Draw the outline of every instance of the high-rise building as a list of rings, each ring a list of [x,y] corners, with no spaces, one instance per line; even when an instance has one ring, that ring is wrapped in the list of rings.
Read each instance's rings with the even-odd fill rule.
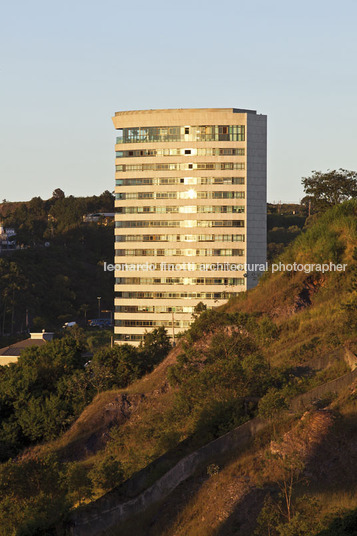
[[[164,325],[171,335],[189,327],[195,304],[202,302],[210,308],[224,303],[229,297],[252,287],[257,283],[256,270],[251,266],[266,263],[266,116],[246,109],[223,108],[219,109],[186,109],[127,111],[114,113],[113,121],[117,134],[116,144],[115,287],[115,327],[116,341],[139,343],[145,331]]]

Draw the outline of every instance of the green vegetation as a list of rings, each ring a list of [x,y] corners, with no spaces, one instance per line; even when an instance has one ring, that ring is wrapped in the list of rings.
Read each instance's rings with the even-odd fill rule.
[[[87,318],[97,317],[97,296],[102,296],[101,309],[113,309],[113,272],[103,272],[103,262],[113,259],[113,222],[109,225],[83,224],[83,216],[88,213],[99,212],[113,212],[114,199],[110,192],[105,192],[101,195],[84,198],[56,197],[46,201],[36,197],[27,203],[15,203],[12,209],[6,206],[7,215],[3,219],[5,225],[16,230],[18,244],[23,244],[25,249],[10,252],[0,258],[0,331],[2,335],[24,332],[27,326],[27,319],[31,330],[58,329],[67,321],[76,321],[84,324]]]
[[[330,523],[328,528],[319,532],[317,536],[352,536],[356,534],[357,520],[357,509],[354,510],[346,511],[338,516],[334,519]]]
[[[251,519],[248,534],[269,534],[273,536],[322,535],[348,529],[354,524],[356,483],[346,456],[337,446],[347,435],[350,442],[355,441],[356,402],[353,396],[324,400],[330,411],[313,411],[302,419],[286,412],[292,397],[345,373],[348,368],[337,351],[345,346],[356,352],[357,254],[357,202],[351,201],[325,212],[305,229],[282,253],[281,261],[302,263],[339,262],[348,264],[347,271],[333,273],[301,272],[267,273],[256,288],[231,300],[220,309],[208,310],[201,306],[195,309],[195,321],[165,360],[170,347],[166,332],[162,328],[148,334],[138,350],[128,345],[99,348],[87,366],[82,353],[87,340],[78,328],[40,349],[33,349],[20,358],[19,364],[0,370],[0,409],[3,422],[3,463],[0,474],[0,489],[4,490],[0,503],[0,534],[44,535],[58,529],[69,511],[99,497],[154,462],[143,487],[151,484],[185,455],[257,415],[270,419],[269,429],[257,439],[248,452],[231,452],[230,456],[215,460],[192,480],[172,504],[159,505],[157,512],[128,522],[113,532],[150,536],[236,535],[243,522],[239,515],[247,510]],[[350,492],[352,499],[339,511],[331,497],[327,469],[318,465],[320,448],[329,464],[348,475],[335,492],[339,497]],[[25,496],[21,472],[37,484],[30,496]],[[110,410],[114,415],[107,427],[97,424]],[[318,360],[329,362],[319,370]],[[95,436],[95,425],[100,430],[100,437]],[[126,497],[124,483],[119,491]],[[101,344],[94,336],[93,346]],[[4,460],[16,454],[18,459]]]
[[[268,248],[268,260],[271,261],[283,252],[286,246],[290,244],[301,232],[305,224],[308,213],[305,206],[293,204],[280,204],[276,205],[268,204],[267,219],[267,228],[268,232],[267,236]]]
[[[158,328],[145,337],[141,347],[137,349],[129,345],[124,345],[97,350],[89,364],[83,354],[85,349],[83,332],[78,328],[73,328],[67,336],[48,343],[44,346],[28,348],[20,357],[18,363],[0,369],[0,415],[1,419],[0,438],[0,457],[2,461],[17,454],[22,448],[37,442],[55,439],[75,420],[96,394],[106,390],[125,387],[134,380],[151,371],[155,365],[165,358],[170,348],[170,342],[164,328]]]
[[[314,212],[328,209],[333,206],[338,205],[347,200],[357,197],[357,172],[340,169],[338,170],[330,170],[326,172],[313,171],[311,176],[302,179],[304,190],[307,195],[304,199],[304,203],[309,202]]]
[[[53,194],[52,198],[48,200],[43,200],[39,197],[34,197],[31,201],[12,204],[8,202],[2,211],[7,215],[3,218],[6,226],[15,228],[17,235],[17,242],[26,246],[35,245],[42,245],[47,241],[59,237],[70,230],[78,227],[82,222],[83,216],[89,213],[106,212],[114,212],[114,197],[108,190],[99,196],[93,196],[82,198],[76,198],[72,196],[65,197],[64,193],[58,188]]]
[[[196,480],[192,483],[194,492],[189,504],[185,503],[177,515],[177,506],[183,499],[178,491],[167,517],[154,512],[141,522],[129,522],[115,532],[118,536],[132,530],[139,535],[192,536],[198,534],[234,536],[241,522],[226,524],[222,522],[237,479],[251,478],[255,486],[274,486],[274,507],[267,504],[259,519],[262,534],[269,534],[266,523],[272,522],[272,535],[316,535],[332,521],[327,516],[336,510],[336,501],[331,501],[327,507],[306,485],[303,465],[307,462],[298,458],[267,458],[267,473],[260,481],[255,478],[269,447],[271,438],[277,439],[292,425],[285,413],[291,397],[344,374],[348,369],[340,357],[320,371],[313,368],[316,359],[331,355],[345,344],[354,349],[356,331],[349,319],[355,313],[344,303],[352,303],[356,293],[357,202],[349,202],[326,212],[288,247],[281,258],[283,262],[343,262],[349,264],[345,273],[287,273],[267,274],[255,290],[231,300],[220,310],[207,311],[202,308],[195,313],[196,320],[181,340],[176,362],[168,368],[168,378],[172,388],[162,396],[162,401],[153,401],[141,407],[140,418],[122,425],[111,435],[112,439],[105,449],[121,460],[126,478],[166,452],[167,471],[179,450],[180,457],[258,413],[272,421],[271,435],[263,436],[249,452],[255,462],[247,461],[239,455],[229,478],[223,469],[197,491]],[[218,512],[216,518],[206,505],[213,501]],[[134,450],[139,442],[143,446],[139,454]],[[291,445],[298,445],[301,431]],[[337,400],[332,400],[338,416]],[[340,433],[336,431],[336,442],[340,441]],[[257,527],[252,526],[251,531],[243,534],[252,534]],[[248,463],[252,465],[250,472],[246,468]],[[309,431],[308,422],[304,428]]]

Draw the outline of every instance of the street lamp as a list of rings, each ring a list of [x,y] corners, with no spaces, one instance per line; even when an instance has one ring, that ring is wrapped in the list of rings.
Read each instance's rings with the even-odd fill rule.
[[[97,297],[98,303],[98,319],[100,318],[101,306],[101,297]]]

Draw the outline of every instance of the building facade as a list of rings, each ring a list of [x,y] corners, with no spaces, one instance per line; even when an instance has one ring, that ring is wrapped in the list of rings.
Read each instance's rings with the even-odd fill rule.
[[[230,109],[184,109],[117,112],[112,120],[117,131],[116,145],[115,286],[115,341],[139,344],[145,331],[164,325],[171,336],[189,327],[195,304],[202,302],[209,307],[219,306],[231,296],[256,286],[257,274],[254,265],[263,265],[266,261],[266,115],[258,115],[254,110]]]

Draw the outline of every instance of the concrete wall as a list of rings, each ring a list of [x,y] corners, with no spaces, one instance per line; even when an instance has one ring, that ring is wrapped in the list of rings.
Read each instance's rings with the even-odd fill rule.
[[[154,484],[135,498],[128,501],[121,501],[117,492],[113,491],[88,506],[82,511],[77,511],[72,515],[69,533],[74,536],[94,536],[126,519],[143,511],[156,502],[162,500],[182,482],[191,476],[198,468],[207,464],[218,455],[239,448],[245,447],[252,437],[267,426],[268,422],[262,418],[257,417],[199,449],[195,452],[185,457],[163,476],[157,480]]]
[[[357,378],[357,369],[354,370],[336,379],[317,387],[306,393],[300,395],[293,399],[290,405],[290,410],[298,412],[302,411],[313,403],[317,401],[325,396],[337,394],[339,393],[352,384]]]
[[[346,362],[353,372],[357,367],[357,356],[347,348],[344,348],[344,358]]]
[[[172,333],[172,306],[176,308],[174,318],[176,333],[186,329],[192,320],[193,307],[200,302],[212,307],[225,303],[227,293],[243,291],[257,283],[257,279],[243,277],[245,270],[200,270],[201,263],[210,265],[253,262],[266,263],[266,116],[233,108],[227,109],[150,110],[117,112],[112,120],[116,129],[164,126],[175,126],[189,129],[189,134],[182,134],[179,141],[148,141],[117,143],[116,151],[159,149],[171,149],[181,151],[177,155],[168,157],[161,154],[133,158],[127,155],[116,158],[116,179],[177,179],[184,182],[163,185],[156,182],[131,186],[116,185],[115,194],[130,194],[115,200],[116,224],[132,221],[150,221],[152,227],[115,227],[115,237],[124,236],[116,243],[115,278],[127,278],[129,273],[121,265],[153,264],[155,269],[148,273],[141,270],[130,270],[129,276],[145,280],[133,283],[123,282],[115,286],[115,306],[124,308],[116,310],[114,331],[117,341],[137,344],[147,328],[163,325]],[[204,141],[197,136],[196,128],[205,125],[230,126],[239,125],[246,128],[245,141]],[[166,282],[148,282],[154,275],[156,279],[179,276],[187,280],[210,277],[214,280],[205,284],[185,283],[176,286],[173,296],[173,284]],[[198,154],[199,149],[218,149],[231,148],[244,150],[244,154],[203,156]],[[149,305],[158,309],[151,311],[143,309],[143,300],[140,296],[118,296],[117,292],[153,292]],[[212,177],[220,179],[234,177],[244,179],[244,184],[210,184],[199,181]],[[235,194],[247,194],[242,198],[199,198],[202,193],[231,192]],[[202,208],[210,206],[215,210],[224,206],[245,209],[247,213],[223,212],[201,212]],[[215,283],[214,278],[236,278],[243,280],[233,286]],[[245,227],[218,227],[222,220],[241,220]],[[160,265],[162,261],[172,265],[187,266],[170,273]],[[245,234],[245,242],[219,237],[223,235]],[[154,194],[153,198],[132,199],[131,192]],[[160,165],[152,169],[132,169],[132,165]],[[152,213],[136,212],[148,206],[156,210]],[[212,255],[211,249],[221,249],[222,255]],[[168,212],[162,209],[168,205],[179,212]],[[161,235],[170,235],[170,241],[157,239]],[[176,227],[165,227],[167,221],[175,222]],[[143,239],[145,235],[155,235],[155,240]],[[235,169],[224,169],[226,163],[231,163]],[[212,169],[197,166],[204,164],[214,165]],[[169,163],[176,168],[168,170],[163,167]],[[193,198],[180,197],[190,191]],[[241,250],[232,255],[224,250]],[[175,195],[170,198],[162,197],[163,193]],[[185,293],[194,293],[188,301]],[[185,239],[187,234],[198,238]],[[206,240],[198,237],[208,235]],[[165,255],[158,252],[166,249]],[[144,250],[145,254],[133,250]],[[158,297],[161,292],[167,295]]]
[[[0,356],[0,366],[3,366],[8,365],[12,363],[17,363],[18,359],[19,356]]]
[[[300,367],[307,367],[314,370],[323,370],[336,363],[335,361],[344,360],[350,369],[353,370],[357,367],[357,357],[350,351],[347,348],[341,347],[312,359],[309,359],[305,362],[301,363]]]
[[[337,360],[345,359],[345,353],[342,348],[338,348],[337,350],[330,352],[313,359],[309,359],[306,363],[302,363],[302,367],[306,366],[314,370],[322,370],[336,363]]]
[[[338,359],[344,359],[347,365],[348,365],[352,371],[336,379],[326,383],[298,396],[291,401],[290,408],[293,411],[302,411],[302,410],[325,396],[337,394],[353,383],[353,381],[357,379],[357,356],[348,349],[344,347],[336,350],[330,354],[317,358],[313,361],[309,361],[308,365],[312,368],[319,370],[326,368],[334,363]]]
[[[247,264],[265,264],[267,257],[267,203],[266,199],[267,193],[267,117],[264,115],[259,115],[247,114],[247,188],[246,193],[247,197],[246,206],[247,242]],[[248,271],[247,282],[247,289],[252,288],[257,284],[257,280],[251,271]]]
[[[185,457],[169,470],[151,486],[130,500],[123,499],[118,490],[114,490],[87,506],[82,510],[75,511],[72,515],[68,532],[73,536],[95,536],[134,515],[139,514],[155,503],[164,499],[182,482],[193,475],[197,469],[208,464],[216,457],[226,452],[230,452],[246,446],[253,437],[268,425],[267,420],[257,417],[202,447],[193,453]],[[291,401],[290,407],[291,411],[300,412],[309,406],[315,401],[331,393],[340,393],[352,384],[357,378],[357,367],[355,369],[339,378],[317,387],[308,392],[298,396]],[[135,485],[139,487],[144,483],[145,477],[153,471],[149,466],[143,470]],[[350,359],[356,361],[356,356],[350,351]]]

